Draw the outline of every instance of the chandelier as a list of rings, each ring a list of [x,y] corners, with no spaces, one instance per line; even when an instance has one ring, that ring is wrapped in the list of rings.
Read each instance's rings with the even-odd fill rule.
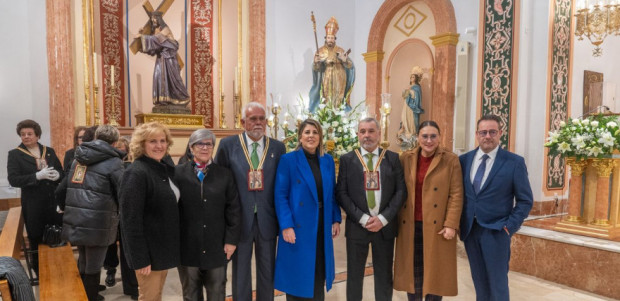
[[[586,36],[595,47],[593,51],[593,56],[598,57],[602,55],[602,50],[600,46],[608,35],[620,36],[620,7],[619,0],[578,0],[577,7],[577,12],[575,13],[576,21],[575,36],[582,41]]]

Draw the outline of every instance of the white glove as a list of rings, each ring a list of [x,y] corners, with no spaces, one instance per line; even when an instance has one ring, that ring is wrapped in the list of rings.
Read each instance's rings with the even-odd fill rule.
[[[49,167],[47,167],[42,169],[36,173],[36,179],[38,180],[49,179],[50,175],[50,174],[52,171],[53,170]]]
[[[60,175],[58,171],[52,169],[54,168],[52,167],[49,172],[47,178],[48,180],[55,181],[59,179]]]

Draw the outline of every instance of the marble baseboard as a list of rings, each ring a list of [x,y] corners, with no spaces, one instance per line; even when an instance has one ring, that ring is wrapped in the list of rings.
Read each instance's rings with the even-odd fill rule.
[[[522,273],[582,290],[620,300],[620,287],[618,278],[620,274],[620,243],[611,241],[528,227],[524,227],[514,235],[512,242],[512,252],[510,266],[510,270]]]
[[[553,214],[565,213],[567,210],[568,199],[559,199],[557,202],[553,200],[545,201],[535,201],[532,208],[530,212],[530,216],[541,216]]]

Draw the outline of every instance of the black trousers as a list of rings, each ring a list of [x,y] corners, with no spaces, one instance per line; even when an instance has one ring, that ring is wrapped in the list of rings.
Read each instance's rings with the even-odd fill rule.
[[[319,211],[318,228],[317,232],[316,257],[314,279],[314,294],[312,298],[307,298],[296,296],[290,294],[286,294],[286,301],[307,301],[311,300],[316,301],[323,301],[325,298],[325,263],[324,240],[324,234],[323,229],[324,225],[324,216],[322,208]]]
[[[393,270],[394,238],[390,239],[384,239],[382,233],[378,232],[369,234],[368,239],[360,240],[353,239],[346,237],[347,257],[347,274],[346,295],[348,301],[361,301],[363,297],[363,282],[366,262],[369,250],[369,243],[372,249],[372,258],[374,274],[374,300],[381,301],[387,301],[392,300],[393,290]]]
[[[62,215],[56,212],[55,208],[56,206],[53,199],[49,201],[40,199],[32,200],[22,199],[21,202],[25,225],[28,237],[30,251],[38,251],[38,246],[41,242],[44,234],[45,225],[53,225],[62,226]],[[31,260],[32,268],[38,276],[38,253],[31,253]]]
[[[123,293],[126,295],[137,296],[139,293],[138,286],[138,282],[136,276],[135,271],[131,269],[128,265],[124,252],[124,243],[119,232],[119,242],[120,254],[119,258],[121,269],[121,274],[123,289]]]
[[[423,296],[423,281],[424,273],[423,232],[423,222],[419,221],[415,221],[414,248],[414,280],[415,294],[407,294],[409,301],[441,301],[443,296],[439,296],[430,294]]]
[[[208,301],[224,301],[226,297],[226,288],[227,276],[226,278],[227,265],[212,269],[201,269],[197,267],[190,267],[181,265],[177,268],[178,270],[183,292],[183,301],[191,301],[204,300],[202,287],[206,289]]]

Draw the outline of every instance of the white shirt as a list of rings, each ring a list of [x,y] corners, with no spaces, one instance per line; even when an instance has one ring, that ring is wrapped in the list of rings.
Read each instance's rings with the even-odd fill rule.
[[[498,152],[499,145],[487,154],[490,157],[486,161],[486,166],[484,175],[481,182],[480,187],[483,186],[491,170]],[[482,157],[485,153],[479,148],[474,158],[470,172],[470,178],[472,185],[474,180],[475,175],[479,167],[482,162]]]
[[[258,143],[257,149],[257,153],[259,160],[259,162],[262,157],[264,148],[264,136],[260,139],[257,141],[252,140],[247,134],[245,131],[244,133],[248,151],[248,155],[249,155],[251,159],[253,148],[252,144],[255,142]]]
[[[368,220],[371,216],[377,216],[385,227],[388,223],[387,219],[384,218],[383,215],[379,214],[379,211],[381,203],[381,185],[379,185],[379,190],[374,190],[375,196],[375,201],[376,205],[373,209],[369,208],[370,212],[370,217],[368,214],[363,214],[359,222],[364,228]],[[372,153],[374,154],[373,159],[373,167],[368,166],[369,169],[374,168],[379,158],[379,148],[377,147]],[[363,148],[360,148],[362,157],[366,164],[367,160],[366,154],[370,153]],[[378,167],[376,171],[379,172],[379,180],[380,178],[380,168]]]

